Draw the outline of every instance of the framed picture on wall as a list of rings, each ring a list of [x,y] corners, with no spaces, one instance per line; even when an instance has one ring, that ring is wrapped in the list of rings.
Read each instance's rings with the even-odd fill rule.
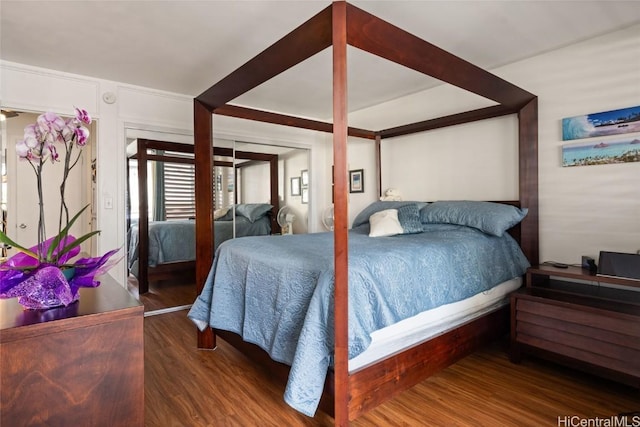
[[[562,140],[571,140],[621,134],[640,132],[640,105],[626,108],[616,110],[594,113],[562,119]]]
[[[300,196],[301,194],[301,188],[300,184],[301,182],[301,178],[299,177],[294,177],[290,179],[291,187],[291,196]]]
[[[308,170],[301,170],[301,184],[302,188],[304,188],[308,187],[309,183],[309,177]]]
[[[309,201],[309,189],[307,188],[302,188],[301,193],[301,203],[303,204],[307,204]]]
[[[350,193],[362,193],[364,192],[363,169],[359,169],[357,170],[353,170],[349,171],[349,189]]]

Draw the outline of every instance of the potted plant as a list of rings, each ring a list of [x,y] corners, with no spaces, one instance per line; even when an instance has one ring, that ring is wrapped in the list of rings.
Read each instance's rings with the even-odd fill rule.
[[[110,259],[119,249],[112,250],[99,257],[91,257],[75,259],[80,253],[80,244],[101,231],[94,231],[77,238],[69,234],[69,230],[89,205],[86,206],[70,219],[65,199],[66,186],[69,173],[78,163],[83,147],[88,143],[89,131],[85,125],[91,124],[91,118],[85,109],[75,108],[75,116],[65,120],[56,114],[49,111],[37,117],[36,123],[26,126],[23,139],[16,144],[16,151],[19,158],[31,166],[36,176],[37,191],[39,203],[39,213],[37,245],[27,248],[10,239],[4,232],[0,231],[0,242],[17,249],[19,253],[0,264],[0,298],[11,298],[18,297],[20,304],[29,309],[41,309],[68,305],[78,300],[80,287],[95,287],[100,284],[94,277],[104,273],[117,262]],[[64,151],[64,167],[62,181],[59,188],[60,196],[60,213],[57,233],[48,239],[45,227],[45,213],[43,199],[43,185],[42,170],[48,162],[55,163],[61,161],[57,148],[61,146]]]

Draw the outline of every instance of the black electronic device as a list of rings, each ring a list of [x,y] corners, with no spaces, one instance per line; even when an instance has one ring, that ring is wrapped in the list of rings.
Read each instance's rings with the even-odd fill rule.
[[[582,260],[581,264],[582,268],[586,269],[592,273],[596,273],[597,271],[597,266],[594,259],[588,256],[582,256]]]
[[[640,254],[600,251],[599,261],[597,269],[597,275],[611,277],[618,277],[635,280],[640,280]]]

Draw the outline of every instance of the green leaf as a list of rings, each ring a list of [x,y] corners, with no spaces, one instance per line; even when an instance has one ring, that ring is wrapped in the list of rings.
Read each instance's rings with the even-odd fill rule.
[[[66,238],[70,229],[75,222],[80,216],[90,205],[88,204],[83,208],[70,220],[66,226],[54,239],[48,249],[46,259],[49,262],[54,262],[53,253],[60,243],[62,241]],[[69,245],[70,249],[63,248],[62,250],[58,252],[57,257],[58,258],[68,252],[73,247],[78,246]]]
[[[24,253],[29,256],[34,257],[32,258],[38,259],[38,258],[37,254],[36,254],[30,250],[18,244],[9,238],[4,232],[0,231],[0,242],[1,242],[10,246],[11,246],[19,251]]]
[[[97,234],[101,234],[100,233],[99,229],[95,231],[91,232],[84,235],[79,238],[78,238],[72,243],[67,246],[66,246],[60,251],[60,255],[64,254],[68,252],[72,249],[78,246],[79,246],[86,240]]]

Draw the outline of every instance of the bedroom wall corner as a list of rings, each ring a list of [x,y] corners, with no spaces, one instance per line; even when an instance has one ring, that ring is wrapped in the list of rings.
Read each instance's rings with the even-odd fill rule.
[[[640,105],[640,23],[631,27],[587,40],[495,69],[494,73],[538,96],[539,102],[539,175],[540,259],[579,264],[582,254],[596,257],[603,250],[635,253],[640,247],[640,162],[592,166],[562,167],[561,150],[565,143],[601,141],[597,138],[562,142],[561,125],[562,118]],[[506,199],[517,197],[517,147],[511,144],[517,140],[516,118],[509,116],[394,139],[382,145],[382,166],[383,188],[394,187],[401,189],[406,199],[432,200],[441,198]],[[353,113],[353,126],[376,129],[398,125],[398,121],[430,114],[434,116],[485,106],[480,101],[456,92],[444,84],[434,88]],[[601,138],[604,142],[640,137],[637,133]],[[465,178],[465,171],[474,171],[474,176]],[[450,108],[457,104],[457,111]]]
[[[362,180],[364,192],[360,193],[350,193],[348,198],[349,202],[349,223],[350,227],[358,213],[378,198],[378,194],[376,178],[376,170],[375,141],[360,138],[348,137],[348,168],[350,171],[363,169],[363,180]]]
[[[640,138],[640,133],[633,133],[569,141],[562,141],[562,119],[584,114],[595,113],[640,105],[640,24],[610,33],[500,68],[498,74],[539,96],[539,159],[540,261],[551,260],[572,264],[580,263],[582,254],[597,258],[600,251],[635,252],[640,248],[640,162],[588,166],[562,167],[562,146],[566,144],[610,142]]]

